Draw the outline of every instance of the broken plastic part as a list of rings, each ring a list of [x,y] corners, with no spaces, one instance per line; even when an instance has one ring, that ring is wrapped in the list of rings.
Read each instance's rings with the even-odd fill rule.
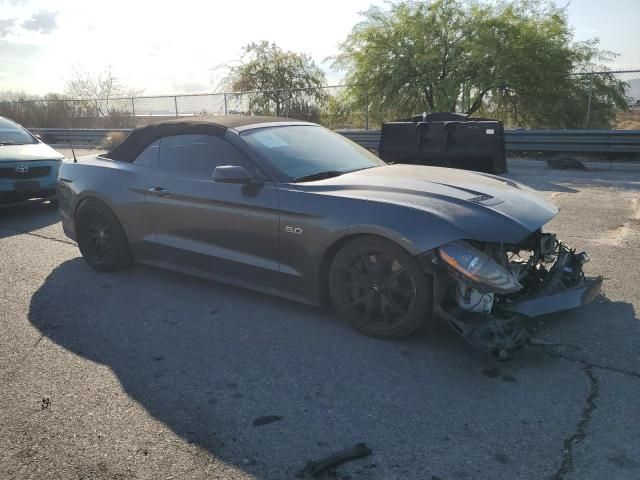
[[[490,313],[493,305],[494,293],[490,292],[480,292],[472,287],[469,283],[463,280],[458,280],[456,288],[456,302],[461,309],[472,312],[481,312]]]
[[[510,359],[528,343],[528,333],[519,316],[513,314],[505,318],[500,318],[487,314],[482,314],[467,312],[456,307],[446,310],[439,306],[435,312],[448,323],[466,340],[480,350],[491,355],[494,359],[502,361]]]
[[[524,323],[525,317],[532,317],[577,307],[591,302],[601,291],[602,277],[586,278],[581,267],[589,260],[585,252],[578,254],[567,245],[557,241],[553,235],[542,235],[549,246],[552,238],[556,249],[550,255],[556,260],[549,266],[546,261],[535,253],[544,251],[540,244],[528,245],[528,248],[502,249],[493,255],[507,255],[509,251],[517,254],[523,250],[533,250],[530,260],[506,263],[504,269],[509,268],[524,286],[519,292],[494,295],[492,306],[490,310],[479,308],[478,300],[482,299],[482,290],[476,293],[467,287],[467,281],[458,276],[455,285],[455,296],[442,295],[441,305],[436,308],[436,313],[446,320],[463,338],[478,348],[488,353],[498,360],[507,360],[528,343],[528,333]],[[473,262],[469,256],[458,255],[461,264],[468,269]],[[452,263],[441,253],[441,259],[453,268]],[[477,285],[471,282],[471,286]]]
[[[342,450],[330,455],[314,461],[309,461],[305,467],[295,476],[298,478],[305,478],[310,476],[314,477],[325,471],[332,469],[347,461],[364,457],[370,455],[372,452],[365,443],[358,443],[352,447]]]

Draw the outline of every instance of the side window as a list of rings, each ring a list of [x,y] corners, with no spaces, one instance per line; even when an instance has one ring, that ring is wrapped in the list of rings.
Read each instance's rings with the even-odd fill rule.
[[[245,167],[251,174],[255,174],[255,167],[237,148],[222,138],[209,135],[176,135],[178,136],[165,137],[161,140],[159,159],[159,169],[200,176],[211,177],[216,167],[226,165],[237,165]]]
[[[133,163],[137,165],[148,167],[156,168],[158,164],[158,160],[160,148],[160,140],[156,140],[151,144],[146,147],[138,156]]]

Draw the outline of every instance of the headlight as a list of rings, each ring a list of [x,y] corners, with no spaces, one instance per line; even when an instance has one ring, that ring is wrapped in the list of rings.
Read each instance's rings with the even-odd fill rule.
[[[520,290],[522,286],[509,270],[500,265],[483,252],[462,241],[457,241],[443,246],[438,249],[440,257],[445,263],[471,281],[475,283],[488,287],[488,290],[499,293],[511,293]]]

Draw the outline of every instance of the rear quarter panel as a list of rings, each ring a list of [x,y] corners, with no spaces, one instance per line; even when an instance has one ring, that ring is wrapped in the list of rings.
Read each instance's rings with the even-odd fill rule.
[[[114,161],[93,155],[79,158],[77,164],[66,160],[60,167],[57,186],[62,223],[66,233],[72,238],[76,238],[74,219],[78,207],[86,198],[95,198],[105,203],[115,214],[120,221],[135,254],[137,248],[151,232],[151,220],[144,201],[145,190],[150,186],[151,169],[127,163]]]

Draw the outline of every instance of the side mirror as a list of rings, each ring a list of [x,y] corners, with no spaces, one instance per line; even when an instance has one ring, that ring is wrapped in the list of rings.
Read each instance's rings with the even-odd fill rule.
[[[213,178],[215,182],[225,183],[246,184],[251,183],[253,179],[244,167],[240,166],[230,166],[220,166],[216,167],[213,173]]]

